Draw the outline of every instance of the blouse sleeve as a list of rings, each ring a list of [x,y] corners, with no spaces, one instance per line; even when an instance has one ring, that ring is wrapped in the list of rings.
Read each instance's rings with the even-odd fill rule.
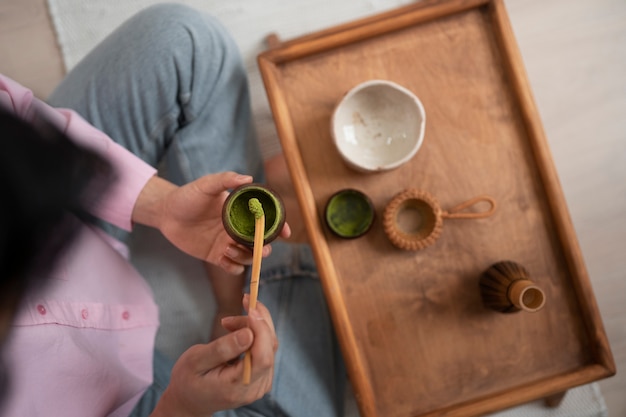
[[[115,142],[105,134],[92,126],[74,111],[67,109],[56,109],[34,97],[31,91],[12,80],[0,74],[0,107],[29,122],[35,122],[37,118],[44,118],[56,126],[76,143],[96,152],[111,163],[115,173],[115,180],[108,189],[106,198],[99,201],[92,214],[125,230],[132,230],[131,218],[133,209],[140,192],[148,181],[157,172],[154,168]]]

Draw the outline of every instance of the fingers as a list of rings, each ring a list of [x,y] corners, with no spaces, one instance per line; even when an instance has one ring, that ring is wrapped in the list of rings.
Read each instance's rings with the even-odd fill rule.
[[[230,332],[233,332],[248,326],[248,318],[244,316],[229,316],[221,319],[221,323],[222,327]]]
[[[227,272],[234,274],[238,274],[243,273],[245,265],[252,265],[253,253],[251,249],[236,245],[230,244],[226,248],[223,255],[219,261],[219,266]],[[262,257],[268,257],[272,251],[272,246],[268,244],[263,247],[262,253]]]
[[[278,345],[274,330],[261,312],[261,308],[250,309],[248,317],[248,323],[254,334],[255,341],[250,349],[252,365],[252,380],[263,376],[272,371],[274,364],[274,358]]]
[[[254,340],[249,350],[251,357],[252,373],[251,384],[249,387],[254,387],[260,394],[257,398],[268,392],[271,388],[273,376],[274,358],[278,347],[278,343],[273,322],[270,313],[262,303],[258,302],[256,308],[249,310],[249,295],[246,293],[243,300],[244,308],[249,311],[248,316],[232,316],[223,318],[221,321],[222,326],[227,330],[236,333],[246,330],[250,330],[254,336]],[[243,375],[243,362],[239,361],[236,365],[223,368],[221,372],[224,376],[229,375],[228,377],[238,381]]]
[[[233,244],[229,244],[226,249],[223,255],[232,261],[244,265],[249,265],[252,263],[252,259],[253,253],[251,249]]]
[[[257,300],[256,308],[253,310],[257,310],[261,317],[267,324],[270,329],[273,336],[273,340],[274,350],[277,350],[278,346],[278,342],[275,331],[275,327],[271,316],[268,309],[266,308],[264,304]],[[245,293],[243,300],[243,305],[245,310],[248,311],[248,314],[256,314],[249,309],[250,295]]]
[[[228,257],[222,256],[219,260],[219,266],[226,272],[232,275],[238,275],[243,273],[246,268],[242,265],[229,259]]]
[[[290,227],[288,223],[286,221],[284,225],[284,226],[280,233],[280,237],[287,239],[290,237],[292,232]]]
[[[198,189],[203,193],[209,195],[215,195],[227,190],[235,188],[241,185],[250,183],[254,180],[252,176],[239,174],[231,171],[227,171],[218,173],[206,175],[196,180],[195,183]]]
[[[221,321],[221,325],[226,329],[231,332],[247,327],[249,323],[249,318],[245,316],[229,316],[223,318]],[[257,303],[256,310],[257,308],[262,318],[267,324],[275,338],[275,329],[273,321],[269,312],[265,306],[259,300]],[[250,298],[249,294],[245,294],[243,298],[243,305],[245,310],[249,311],[249,302]]]
[[[194,368],[197,373],[203,374],[228,362],[239,357],[243,353],[251,347],[255,337],[252,329],[244,327],[219,338],[205,345],[195,345],[186,352],[191,355],[190,362],[194,364]]]
[[[242,316],[230,316],[222,319],[221,324],[227,331],[234,332],[247,327],[253,330],[255,337],[255,341],[252,348],[253,352],[257,344],[271,346],[272,354],[276,352],[278,348],[278,340],[276,336],[274,324],[270,314],[266,307],[259,301],[255,309],[249,310],[249,302],[250,296],[246,293],[243,300],[244,307],[248,312],[248,317]]]

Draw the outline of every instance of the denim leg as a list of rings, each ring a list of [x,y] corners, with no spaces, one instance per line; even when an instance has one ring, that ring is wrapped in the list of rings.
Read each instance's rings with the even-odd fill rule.
[[[168,178],[179,185],[206,174],[228,170],[254,175],[255,181],[263,182],[262,160],[252,127],[246,75],[236,45],[217,21],[182,5],[156,5],[137,14],[108,37],[71,71],[49,99],[51,105],[74,109],[95,126],[153,166],[166,160]],[[271,393],[248,407],[216,414],[216,416],[341,416],[345,375],[343,365],[309,247],[275,242],[272,255],[264,261],[259,299],[269,308],[275,323],[280,345],[276,358],[275,379]],[[152,387],[146,394],[145,402],[151,403],[153,396]]]
[[[259,289],[259,300],[268,307],[274,322],[279,343],[279,347],[275,360],[275,375],[271,392],[262,399],[240,409],[217,413],[214,417],[249,417],[266,416],[315,417],[321,416],[330,417],[343,415],[343,403],[346,380],[345,368],[335,335],[310,248],[306,245],[293,245],[274,241],[272,255],[264,260]]]
[[[255,176],[255,181],[263,182],[262,161],[252,126],[249,94],[246,75],[237,45],[217,20],[183,5],[163,4],[147,8],[125,22],[83,59],[66,77],[48,99],[52,106],[73,108],[88,121],[151,165],[157,166],[164,158],[167,162],[167,176],[173,182],[183,184],[206,174],[230,170]]]

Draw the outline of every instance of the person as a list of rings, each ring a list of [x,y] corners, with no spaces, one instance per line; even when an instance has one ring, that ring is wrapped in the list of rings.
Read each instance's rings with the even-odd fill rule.
[[[341,415],[344,377],[343,366],[309,247],[279,242],[265,248],[260,307],[242,316],[241,283],[252,252],[233,243],[221,226],[221,207],[230,189],[253,180],[264,182],[264,169],[250,121],[249,94],[244,70],[234,42],[217,20],[180,5],[157,5],[140,12],[109,36],[69,73],[45,104],[32,97],[29,91],[6,77],[0,78],[0,105],[30,123],[41,117],[110,163],[116,178],[90,213],[108,223],[96,227],[83,223],[55,267],[47,273],[44,289],[24,298],[12,318],[11,332],[2,352],[12,382],[3,415],[54,415],[73,416],[102,415],[206,415],[227,416],[292,415]],[[174,362],[154,350],[154,337],[158,324],[158,312],[148,286],[128,262],[123,231],[130,231],[135,222],[157,228],[178,248],[205,261],[212,279],[221,278],[214,286],[225,335],[205,344],[191,347]],[[241,362],[236,359],[249,348],[252,352],[253,374],[251,385],[241,384]],[[156,167],[165,160],[167,180],[156,175]],[[289,237],[288,226],[281,236]]]

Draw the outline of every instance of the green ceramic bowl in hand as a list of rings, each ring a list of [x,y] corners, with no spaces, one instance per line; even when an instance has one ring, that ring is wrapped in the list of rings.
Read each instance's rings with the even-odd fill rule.
[[[286,216],[283,201],[279,195],[267,186],[256,183],[243,185],[233,190],[227,198],[222,209],[222,221],[226,231],[230,237],[238,243],[251,247],[254,245],[255,217],[249,208],[249,200],[253,198],[258,199],[262,206],[265,217],[265,221],[264,244],[270,243],[278,237],[284,225]]]

